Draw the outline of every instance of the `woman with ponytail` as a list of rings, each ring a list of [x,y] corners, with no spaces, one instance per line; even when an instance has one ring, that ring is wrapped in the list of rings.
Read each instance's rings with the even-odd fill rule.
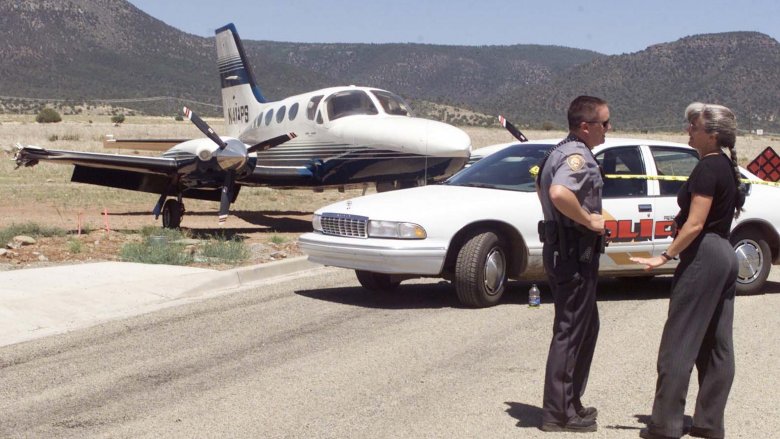
[[[680,262],[674,273],[667,320],[662,334],[657,363],[658,376],[652,414],[648,427],[640,431],[640,437],[647,439],[680,438],[685,432],[683,422],[686,396],[693,366],[697,367],[699,387],[690,435],[695,437],[724,438],[724,410],[735,372],[732,335],[736,281],[738,269],[736,257],[728,238],[732,222],[741,212],[745,197],[741,189],[735,149],[736,119],[732,111],[721,105],[704,104],[696,102],[688,106],[685,112],[690,145],[699,152],[700,161],[678,193],[677,200],[681,210],[675,219],[677,234],[667,250],[654,258],[630,258],[634,262],[646,265],[648,271],[680,256]]]

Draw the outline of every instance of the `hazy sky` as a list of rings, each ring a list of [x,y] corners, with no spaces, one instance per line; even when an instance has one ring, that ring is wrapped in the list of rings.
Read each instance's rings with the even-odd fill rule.
[[[588,49],[607,54],[631,53],[645,49],[649,45],[673,41],[694,34],[736,31],[758,31],[777,39],[780,35],[780,3],[776,0],[706,0],[702,1],[632,0],[547,1],[439,0],[328,0],[228,0],[129,0],[133,4],[154,17],[183,31],[202,36],[213,36],[216,28],[233,21],[242,39],[302,42],[342,42],[373,43],[404,42],[456,45],[546,44]]]

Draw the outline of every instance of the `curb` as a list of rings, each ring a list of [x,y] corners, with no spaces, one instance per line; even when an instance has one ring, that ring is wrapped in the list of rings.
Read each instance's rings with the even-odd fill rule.
[[[325,266],[308,261],[308,256],[300,256],[294,258],[232,269],[224,272],[220,275],[213,275],[207,276],[207,280],[194,287],[188,289],[176,297],[180,298],[196,297],[206,293],[237,289],[260,281],[264,281],[272,278],[324,267]]]

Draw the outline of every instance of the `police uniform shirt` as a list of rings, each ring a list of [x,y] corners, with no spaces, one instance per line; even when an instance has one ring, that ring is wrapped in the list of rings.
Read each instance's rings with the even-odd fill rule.
[[[571,135],[552,150],[541,171],[540,184],[540,199],[545,220],[560,220],[561,215],[554,206],[549,196],[549,190],[552,185],[561,185],[572,191],[576,196],[581,206],[591,213],[602,213],[601,196],[603,182],[599,165],[590,149],[575,136]],[[573,226],[574,222],[564,216],[564,225]]]

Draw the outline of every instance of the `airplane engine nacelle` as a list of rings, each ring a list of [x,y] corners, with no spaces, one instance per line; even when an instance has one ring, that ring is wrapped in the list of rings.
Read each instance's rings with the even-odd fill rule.
[[[207,161],[212,160],[214,147],[207,145],[201,145],[196,150],[196,154],[198,158],[202,161]]]

